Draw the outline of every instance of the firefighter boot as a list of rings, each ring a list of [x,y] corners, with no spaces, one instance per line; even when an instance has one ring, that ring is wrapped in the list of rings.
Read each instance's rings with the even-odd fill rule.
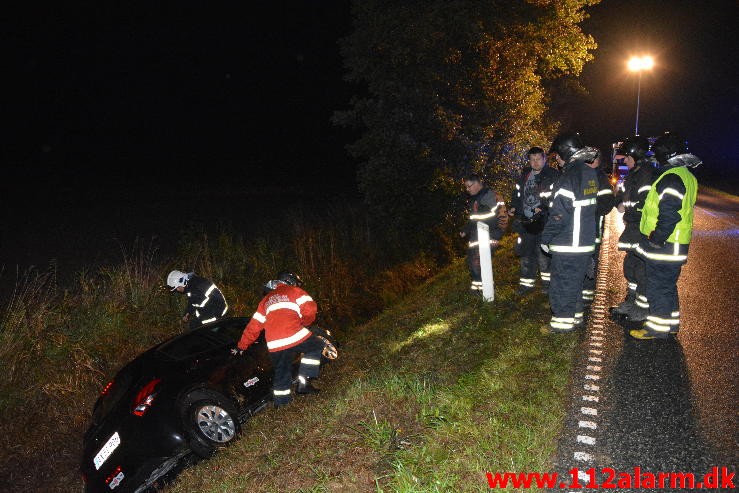
[[[625,315],[625,320],[630,323],[640,323],[644,322],[649,314],[649,309],[641,307],[635,304],[629,309]]]
[[[625,299],[619,304],[610,308],[609,311],[613,319],[617,320],[627,315],[633,306],[635,308],[636,292],[632,290],[629,290]]]
[[[320,389],[313,387],[311,383],[309,378],[300,376],[298,378],[299,383],[297,389],[297,394],[316,394],[320,392]]]

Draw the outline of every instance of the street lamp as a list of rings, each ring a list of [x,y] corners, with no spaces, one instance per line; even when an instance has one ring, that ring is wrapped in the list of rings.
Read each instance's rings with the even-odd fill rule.
[[[654,65],[654,59],[650,56],[646,56],[636,57],[636,56],[629,59],[628,64],[628,69],[633,72],[638,72],[638,78],[637,103],[636,112],[635,135],[639,135],[638,128],[640,97],[641,76],[644,70],[651,70]]]

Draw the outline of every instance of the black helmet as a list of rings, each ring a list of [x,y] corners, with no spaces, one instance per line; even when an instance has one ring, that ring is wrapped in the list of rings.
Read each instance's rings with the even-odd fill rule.
[[[649,142],[647,138],[640,136],[634,136],[626,139],[620,147],[620,152],[624,155],[633,157],[635,161],[638,161],[646,159],[649,148]]]
[[[553,142],[549,150],[549,154],[553,153],[557,153],[563,161],[568,162],[574,153],[578,150],[584,147],[584,145],[578,133],[569,131],[558,134]]]
[[[283,282],[291,286],[297,286],[299,287],[303,285],[303,282],[297,274],[287,271],[281,271],[277,276],[276,280]]]
[[[653,145],[653,151],[658,162],[663,165],[667,163],[667,160],[679,154],[682,154],[686,152],[684,141],[676,135],[666,132],[665,134],[656,139]]]

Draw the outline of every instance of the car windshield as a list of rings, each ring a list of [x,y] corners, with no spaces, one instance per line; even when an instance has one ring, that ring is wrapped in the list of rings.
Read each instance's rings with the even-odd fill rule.
[[[219,324],[197,329],[189,333],[171,340],[165,343],[158,348],[158,352],[174,360],[181,360],[196,355],[208,352],[213,350],[235,345],[238,341],[248,320],[240,319],[235,319]]]

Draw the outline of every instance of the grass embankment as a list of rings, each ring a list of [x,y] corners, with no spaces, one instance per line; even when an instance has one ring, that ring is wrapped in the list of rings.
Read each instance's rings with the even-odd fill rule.
[[[538,471],[551,469],[550,463],[561,423],[575,339],[542,336],[538,329],[549,313],[544,297],[540,294],[520,302],[513,296],[515,262],[508,248],[498,252],[496,272],[499,284],[495,303],[485,303],[467,294],[468,275],[460,262],[425,284],[393,308],[353,331],[351,339],[340,348],[340,359],[323,369],[321,395],[301,397],[284,409],[263,411],[244,426],[242,437],[229,448],[185,471],[168,492],[297,492],[349,491],[450,492],[487,490],[486,471]]]
[[[262,229],[262,236],[250,238],[224,230],[210,235],[193,226],[181,235],[181,251],[175,256],[162,256],[153,242],[122,249],[121,262],[80,272],[70,281],[58,283],[55,269],[45,273],[33,270],[17,276],[14,287],[0,284],[0,293],[11,292],[0,300],[0,418],[7,425],[0,437],[0,491],[79,491],[81,480],[78,472],[83,434],[100,391],[123,365],[155,344],[180,332],[179,320],[184,307],[185,298],[162,287],[170,269],[192,269],[216,282],[226,295],[232,315],[251,315],[261,296],[261,284],[281,268],[294,269],[302,275],[323,311],[325,324],[340,329],[365,320],[400,299],[403,294],[436,271],[437,265],[430,256],[418,256],[410,261],[393,263],[386,250],[371,242],[364,232],[364,216],[347,207],[334,211],[323,211],[315,217],[290,209],[285,218],[270,217],[271,228]],[[14,281],[0,268],[0,282]],[[340,338],[344,331],[335,331]]]

